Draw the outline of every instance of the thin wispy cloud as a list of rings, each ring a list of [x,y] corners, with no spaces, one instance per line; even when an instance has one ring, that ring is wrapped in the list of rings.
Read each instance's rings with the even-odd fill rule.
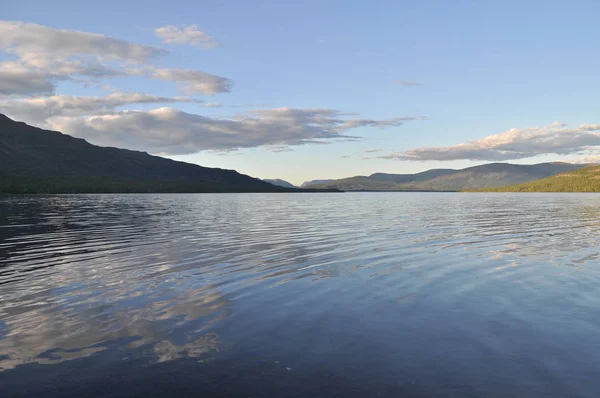
[[[294,150],[288,146],[284,145],[271,145],[273,146],[268,146],[265,148],[271,152],[277,153],[290,152]]]
[[[587,151],[600,146],[600,124],[584,124],[577,127],[568,127],[564,124],[555,122],[547,126],[522,129],[514,128],[500,134],[489,136],[479,140],[448,146],[417,148],[381,156],[384,159],[412,161],[438,161],[461,160],[498,161],[520,159],[550,154],[561,155],[573,154]]]
[[[426,118],[421,116],[416,117],[402,117],[385,120],[381,120],[361,119],[359,118],[346,121],[343,126],[344,129],[350,129],[362,127],[377,127],[381,128],[402,126],[405,122],[409,121],[422,120],[426,120]]]
[[[400,80],[398,80],[393,83],[403,86],[409,86],[407,87],[416,86],[421,86],[422,84],[417,82]]]
[[[162,43],[169,44],[187,44],[208,49],[218,47],[219,44],[216,39],[199,30],[197,25],[184,25],[180,26],[174,25],[165,25],[154,30],[155,34],[162,40]]]

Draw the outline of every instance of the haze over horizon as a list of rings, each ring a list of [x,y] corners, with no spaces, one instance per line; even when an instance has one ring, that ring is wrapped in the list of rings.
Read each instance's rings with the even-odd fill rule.
[[[294,3],[225,1],[210,4],[187,1],[163,2],[108,2],[54,1],[51,9],[42,1],[22,1],[4,8],[0,29],[0,113],[36,126],[58,130],[99,145],[134,149],[206,166],[232,169],[259,178],[280,178],[298,185],[307,180],[337,178],[376,173],[412,173],[434,168],[461,168],[497,161],[527,164],[555,161],[595,161],[600,139],[598,55],[597,48],[600,32],[595,28],[600,2],[583,0],[574,4],[535,1],[529,2],[478,3],[465,1],[399,2],[385,1],[351,4],[339,1]]]

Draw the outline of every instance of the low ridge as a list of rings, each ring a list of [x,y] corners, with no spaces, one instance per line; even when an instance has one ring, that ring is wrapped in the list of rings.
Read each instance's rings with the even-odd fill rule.
[[[289,188],[297,188],[296,186],[287,181],[280,179],[263,179],[263,181],[267,182],[274,185]]]
[[[558,174],[547,178],[521,184],[515,185],[477,190],[485,192],[600,192],[600,166],[589,166],[580,169]]]
[[[414,174],[395,174],[375,173],[369,176],[359,176],[337,180],[332,180],[322,184],[310,185],[316,188],[335,188],[346,191],[458,191],[470,189],[482,189],[516,184],[533,181],[566,171],[576,170],[586,165],[555,162],[530,165],[520,165],[505,163],[494,163],[471,167],[459,170],[447,169],[434,169]]]

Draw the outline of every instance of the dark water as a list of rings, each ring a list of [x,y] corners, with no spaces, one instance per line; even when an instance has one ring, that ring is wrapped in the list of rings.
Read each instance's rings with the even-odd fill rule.
[[[0,397],[116,396],[349,397],[447,396],[464,397],[594,397],[600,395],[600,196],[571,194],[516,194],[350,193],[346,194],[109,195],[0,198]]]

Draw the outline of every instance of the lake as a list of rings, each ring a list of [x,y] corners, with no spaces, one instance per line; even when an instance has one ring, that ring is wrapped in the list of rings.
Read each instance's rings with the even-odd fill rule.
[[[84,195],[33,197],[0,197],[0,397],[164,396],[239,397],[447,397],[596,397],[600,391],[600,195],[588,194],[337,193],[333,194]]]

